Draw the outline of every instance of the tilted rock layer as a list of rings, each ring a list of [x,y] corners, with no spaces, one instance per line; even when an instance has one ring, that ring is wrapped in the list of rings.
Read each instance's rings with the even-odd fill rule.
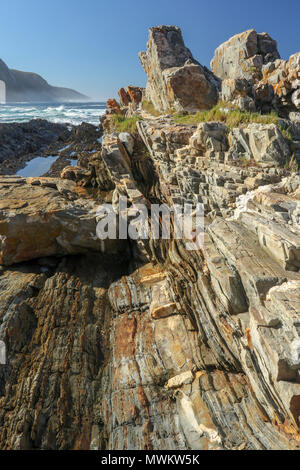
[[[197,449],[201,450],[300,449],[300,174],[291,170],[291,149],[279,128],[273,124],[250,124],[230,129],[222,122],[202,122],[197,125],[180,125],[170,117],[152,117],[140,111],[134,134],[105,131],[101,152],[80,159],[78,168],[64,168],[61,178],[32,178],[2,177],[0,181],[0,339],[6,346],[6,364],[0,364],[0,448],[5,449],[25,449],[162,450]],[[96,225],[100,219],[98,205],[111,201],[115,214],[132,221],[142,203],[147,213],[145,225],[151,227],[150,204],[203,204],[205,227],[202,246],[193,245],[193,236],[186,232],[181,239],[174,236],[174,217],[170,215],[171,237],[159,240],[149,230],[150,238],[100,241],[96,237]],[[159,27],[151,30],[146,61],[150,77],[147,89],[159,107],[172,104],[165,87],[167,78],[197,65],[184,45],[179,30],[173,27]],[[257,39],[262,56],[269,54],[274,45],[268,36]],[[287,124],[295,144],[300,142],[300,131],[296,121]],[[125,195],[129,204],[119,215],[119,202]],[[161,62],[159,69],[148,60],[151,55]],[[122,106],[128,107],[128,96],[122,92]],[[81,128],[78,135],[79,142],[89,130]],[[178,102],[185,93],[184,89],[172,102]],[[112,109],[119,104],[112,100]]]

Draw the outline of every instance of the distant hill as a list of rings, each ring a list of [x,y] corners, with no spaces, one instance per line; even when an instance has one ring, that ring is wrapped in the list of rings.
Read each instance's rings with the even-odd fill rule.
[[[74,90],[66,88],[56,87],[49,85],[48,82],[39,75],[35,73],[20,71],[8,68],[6,64],[0,58],[0,80],[3,80],[6,84],[6,101],[9,102],[38,102],[76,101],[83,100],[87,100],[88,97]]]

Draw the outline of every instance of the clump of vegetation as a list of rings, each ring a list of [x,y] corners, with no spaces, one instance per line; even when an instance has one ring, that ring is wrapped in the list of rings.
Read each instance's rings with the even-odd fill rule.
[[[231,104],[220,102],[211,109],[206,111],[200,111],[194,114],[174,114],[174,121],[181,124],[198,124],[202,122],[217,121],[222,122],[230,128],[233,128],[253,123],[270,124],[274,124],[279,125],[279,119],[276,113],[272,112],[272,113],[263,115],[258,113],[243,111]]]
[[[121,114],[114,114],[110,117],[109,124],[110,128],[115,131],[119,133],[123,132],[134,133],[137,131],[137,122],[142,118],[138,116],[135,116],[128,118]]]

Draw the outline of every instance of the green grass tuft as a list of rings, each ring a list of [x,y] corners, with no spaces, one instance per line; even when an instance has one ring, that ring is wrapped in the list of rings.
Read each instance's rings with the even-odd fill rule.
[[[127,118],[124,116],[120,114],[115,114],[110,117],[109,124],[111,129],[119,133],[123,132],[134,133],[137,131],[137,122],[142,118],[138,116],[130,117],[132,118]]]
[[[175,114],[174,117],[175,122],[182,124],[198,124],[202,122],[217,121],[222,122],[230,128],[238,127],[244,124],[246,125],[251,123],[274,124],[278,125],[279,119],[276,113],[272,113],[264,115],[257,113],[243,111],[234,106],[227,103],[219,102],[216,106],[209,110],[205,111],[200,111],[194,114]]]

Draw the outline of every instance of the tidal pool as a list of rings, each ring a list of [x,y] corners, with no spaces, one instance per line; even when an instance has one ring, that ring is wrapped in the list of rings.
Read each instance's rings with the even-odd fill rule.
[[[37,157],[26,163],[26,167],[22,169],[17,172],[16,175],[24,177],[38,177],[43,175],[48,172],[51,166],[58,158],[58,156],[50,156],[46,157]]]

